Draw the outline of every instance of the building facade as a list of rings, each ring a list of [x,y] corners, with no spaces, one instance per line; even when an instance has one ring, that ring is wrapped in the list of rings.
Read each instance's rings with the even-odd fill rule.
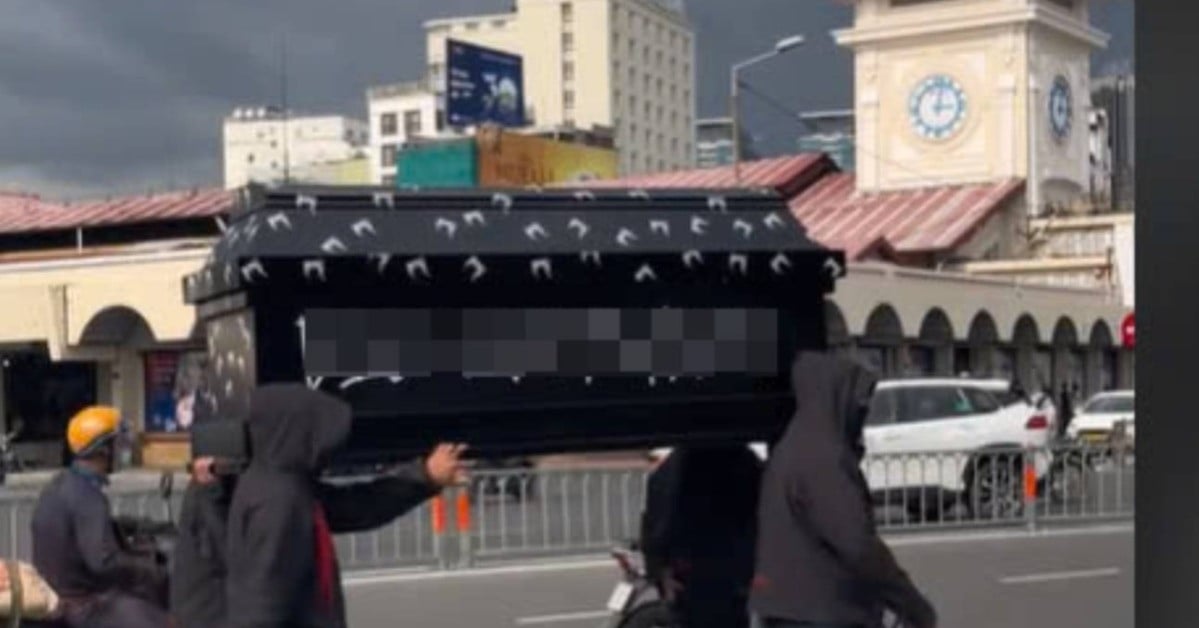
[[[824,153],[829,155],[842,171],[851,172],[855,171],[856,155],[856,146],[853,110],[809,112],[801,114],[800,118],[807,130],[798,140],[799,152],[812,153]]]
[[[674,170],[691,165],[694,157],[695,91],[696,78],[694,33],[679,3],[654,0],[516,0],[512,13],[434,20],[426,24],[430,87],[441,100],[444,95],[446,39],[456,39],[522,56],[528,116],[532,125],[541,128],[613,128],[622,172],[633,173]]]
[[[275,108],[238,108],[224,120],[222,132],[224,183],[226,189],[234,189],[250,182],[273,183],[289,178],[293,168],[302,170],[317,165],[350,160],[362,156],[369,140],[367,125],[361,121],[341,116],[314,116],[292,117]]]
[[[369,156],[371,181],[376,184],[395,185],[397,154],[408,142],[423,138],[434,138],[444,136],[444,108],[437,97],[424,82],[410,82],[373,87],[367,90],[367,105],[369,121]]]
[[[1110,182],[1107,187],[1110,191],[1112,207],[1119,211],[1133,211],[1135,194],[1135,76],[1112,76],[1093,80],[1091,97],[1095,110],[1103,113],[1106,123],[1106,145],[1098,148],[1105,148],[1109,160],[1108,171]]]
[[[732,119],[727,117],[700,119],[696,124],[696,143],[695,166],[699,168],[710,168],[732,164],[734,160],[733,123]],[[741,160],[755,160],[758,156],[750,133],[741,130]]]

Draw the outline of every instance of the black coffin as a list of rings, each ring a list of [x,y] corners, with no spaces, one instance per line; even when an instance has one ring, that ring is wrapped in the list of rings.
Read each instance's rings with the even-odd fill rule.
[[[244,188],[236,211],[203,269],[183,280],[186,301],[196,306],[208,341],[213,399],[218,417],[244,419],[250,389],[261,383],[299,380],[346,399],[356,411],[349,457],[373,462],[412,454],[439,440],[463,440],[485,456],[653,446],[690,441],[765,438],[781,427],[792,409],[788,367],[797,348],[824,348],[823,300],[844,270],[843,255],[809,241],[781,198],[759,191],[450,191],[422,193],[358,187]]]

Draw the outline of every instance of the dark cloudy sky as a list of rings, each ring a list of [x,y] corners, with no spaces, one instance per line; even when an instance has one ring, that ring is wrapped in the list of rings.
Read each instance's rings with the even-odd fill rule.
[[[511,0],[210,0],[181,2],[161,0],[0,0],[0,188],[24,188],[57,198],[220,183],[220,121],[234,106],[275,101],[279,93],[278,42],[283,31],[288,33],[291,105],[303,111],[365,115],[364,91],[368,85],[415,78],[422,70],[424,45],[421,23],[430,18],[506,10]],[[832,0],[686,0],[698,33],[700,115],[721,115],[725,112],[729,63],[758,52],[779,37],[798,32],[808,35],[809,46],[752,71],[746,78],[754,86],[797,111],[849,106],[851,58],[833,45],[828,31],[848,25],[849,8]],[[1096,73],[1132,64],[1132,0],[1103,0],[1095,10],[1095,24],[1113,34],[1113,46],[1096,57]],[[748,97],[743,114],[767,153],[791,150],[799,130],[793,121]]]

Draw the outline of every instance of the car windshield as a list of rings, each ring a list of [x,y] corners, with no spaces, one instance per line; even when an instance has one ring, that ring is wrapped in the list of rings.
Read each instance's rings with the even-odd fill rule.
[[[1082,411],[1089,413],[1110,413],[1133,412],[1135,404],[1134,397],[1128,396],[1110,396],[1096,398],[1089,402]]]

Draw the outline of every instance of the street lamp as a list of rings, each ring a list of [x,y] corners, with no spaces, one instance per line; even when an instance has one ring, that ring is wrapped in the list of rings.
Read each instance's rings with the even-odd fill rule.
[[[732,121],[734,172],[735,183],[740,184],[740,173],[741,145],[739,115],[739,72],[747,67],[772,58],[803,45],[806,41],[804,35],[794,35],[778,40],[771,50],[735,64],[731,67],[730,104],[730,113]]]

